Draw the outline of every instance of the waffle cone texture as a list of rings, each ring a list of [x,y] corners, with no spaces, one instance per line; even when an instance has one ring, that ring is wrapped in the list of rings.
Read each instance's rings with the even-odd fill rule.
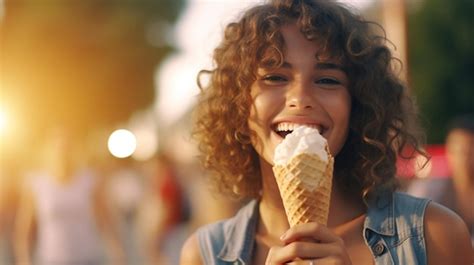
[[[288,221],[291,227],[297,224],[311,222],[316,222],[327,226],[332,183],[334,158],[330,155],[327,163],[321,160],[317,155],[302,153],[290,159],[288,163],[284,165],[274,165],[273,170],[282,198]]]

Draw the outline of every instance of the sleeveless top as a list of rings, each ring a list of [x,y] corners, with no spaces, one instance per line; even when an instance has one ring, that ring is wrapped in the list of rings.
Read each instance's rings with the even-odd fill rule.
[[[407,264],[415,265],[426,264],[426,250],[423,226],[424,213],[429,200],[416,198],[403,193],[395,192],[390,195],[379,197],[375,203],[369,205],[364,223],[363,233],[365,241],[372,253],[376,265]],[[254,199],[245,206],[232,218],[204,226],[197,230],[197,234],[202,260],[205,265],[224,265],[233,264],[248,265],[252,262],[255,234],[258,221],[258,202]]]
[[[101,251],[102,245],[96,225],[93,208],[93,191],[95,184],[94,175],[87,171],[82,171],[69,183],[64,185],[54,182],[48,175],[40,174],[32,177],[31,185],[35,202],[38,230],[36,256],[37,264],[59,264],[63,265],[76,264],[101,264],[101,260],[103,256]]]

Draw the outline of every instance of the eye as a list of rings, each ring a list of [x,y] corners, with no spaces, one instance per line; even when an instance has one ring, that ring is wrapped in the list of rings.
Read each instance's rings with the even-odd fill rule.
[[[332,78],[321,78],[315,81],[317,84],[330,85],[338,85],[342,83],[336,79]]]
[[[262,77],[262,80],[268,83],[275,83],[286,82],[287,80],[287,78],[281,75],[271,74],[270,74]]]

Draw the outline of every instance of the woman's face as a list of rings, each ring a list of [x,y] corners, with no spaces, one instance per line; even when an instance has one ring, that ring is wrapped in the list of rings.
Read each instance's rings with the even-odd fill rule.
[[[349,81],[347,75],[337,61],[324,59],[324,56],[316,56],[320,50],[318,45],[314,42],[308,41],[295,24],[283,26],[281,30],[286,46],[283,65],[278,68],[269,69],[261,68],[257,69],[257,80],[251,85],[251,96],[253,101],[248,122],[249,128],[255,132],[252,143],[258,155],[272,165],[275,147],[282,141],[284,137],[298,125],[305,124],[318,128],[323,137],[327,139],[330,151],[334,157],[340,151],[346,140],[348,132],[351,104],[351,99],[348,89]]]

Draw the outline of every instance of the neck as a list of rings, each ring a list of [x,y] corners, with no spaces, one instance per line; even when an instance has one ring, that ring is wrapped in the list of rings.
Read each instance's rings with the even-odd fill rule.
[[[353,195],[352,197],[342,193],[335,183],[333,183],[331,198],[328,221],[328,227],[331,228],[338,227],[359,217],[365,214],[367,209],[363,202],[362,198],[356,198]]]

